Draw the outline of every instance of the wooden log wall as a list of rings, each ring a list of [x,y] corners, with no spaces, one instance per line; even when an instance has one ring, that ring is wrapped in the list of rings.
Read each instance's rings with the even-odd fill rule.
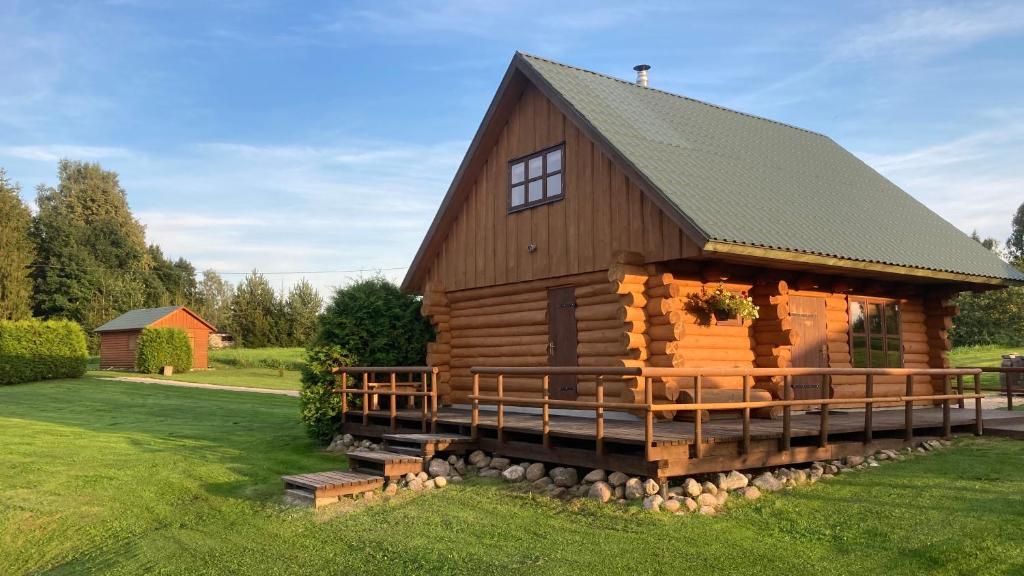
[[[925,345],[914,349],[915,361],[923,363],[928,367],[935,368],[950,368],[949,351],[952,345],[947,334],[952,325],[953,317],[959,313],[959,309],[952,301],[953,294],[944,292],[929,293],[922,301],[920,309],[924,326]],[[943,383],[940,377],[932,382],[933,389],[940,394],[943,389]]]
[[[428,284],[421,305],[421,312],[431,323],[435,332],[435,341],[427,344],[426,364],[438,368],[438,392],[443,402],[451,393],[451,340],[452,334],[450,326],[450,307],[443,287],[436,283]]]
[[[789,287],[787,281],[774,279],[761,279],[752,287],[751,296],[754,302],[759,308],[759,318],[753,322],[753,335],[755,347],[755,366],[762,368],[791,368],[792,347],[796,344],[797,335],[791,328],[789,314]],[[756,387],[770,391],[774,397],[781,398],[782,378],[776,377],[760,379],[756,382]]]

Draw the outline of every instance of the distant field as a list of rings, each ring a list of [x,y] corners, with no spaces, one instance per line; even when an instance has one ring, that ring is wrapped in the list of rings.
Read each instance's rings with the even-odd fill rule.
[[[261,349],[230,349],[210,350],[210,369],[175,374],[169,377],[149,374],[144,376],[153,378],[198,383],[257,388],[297,390],[301,388],[301,376],[300,369],[303,364],[305,348],[263,348]],[[90,375],[100,377],[125,376],[143,376],[131,371],[98,370],[99,361],[97,357],[91,357],[89,364]]]
[[[1013,353],[1024,353],[1024,347],[1015,348],[991,345],[987,346],[957,347],[950,352],[950,363],[955,367],[994,367],[999,366],[1002,360],[1002,355]],[[994,373],[984,373],[982,377],[982,387],[987,390],[999,390],[999,375]]]
[[[251,349],[243,348],[210,349],[209,356],[211,367],[250,368],[275,368],[282,367],[288,370],[300,370],[304,362],[306,349],[298,347],[293,348],[255,348]]]

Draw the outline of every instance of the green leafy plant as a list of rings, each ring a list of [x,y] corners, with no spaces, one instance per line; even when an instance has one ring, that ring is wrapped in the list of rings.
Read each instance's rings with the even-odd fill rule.
[[[712,316],[719,321],[737,318],[744,320],[756,320],[759,316],[759,309],[745,291],[737,293],[726,290],[721,283],[716,289],[710,292],[703,288],[700,293],[691,294],[688,299],[686,308],[705,323],[709,323]]]
[[[82,376],[86,371],[88,356],[85,334],[80,325],[74,322],[62,320],[47,321],[24,320],[20,321],[0,321],[0,385],[59,378],[74,378]]]
[[[192,369],[192,347],[185,331],[177,328],[147,328],[142,330],[138,340],[135,364],[137,371],[145,373],[159,373],[163,366],[173,366],[175,372],[186,372]]]
[[[353,365],[353,359],[342,347],[335,345],[326,345],[311,348],[307,354],[307,361],[302,370],[300,398],[300,418],[310,436],[323,443],[329,442],[340,430],[340,415],[341,402],[340,395],[335,392],[337,380],[333,369]]]

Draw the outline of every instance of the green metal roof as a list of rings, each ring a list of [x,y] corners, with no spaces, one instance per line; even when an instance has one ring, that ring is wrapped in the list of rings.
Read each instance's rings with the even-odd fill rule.
[[[525,54],[517,54],[571,108],[681,213],[707,240],[853,260],[1011,280],[1024,280],[1022,274],[824,135]]]
[[[142,309],[131,310],[112,320],[96,328],[95,332],[117,331],[142,329],[165,317],[183,307],[181,306],[166,306],[166,307]]]

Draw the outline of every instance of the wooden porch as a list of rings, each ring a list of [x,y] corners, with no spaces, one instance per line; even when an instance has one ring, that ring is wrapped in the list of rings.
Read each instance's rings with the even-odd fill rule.
[[[337,392],[343,396],[343,431],[356,435],[383,438],[390,434],[428,433],[454,435],[464,439],[459,450],[477,448],[511,457],[563,465],[606,469],[663,478],[736,469],[750,469],[832,459],[873,450],[907,446],[926,438],[949,437],[956,432],[983,434],[985,420],[1006,424],[1024,419],[1024,414],[981,410],[980,369],[722,369],[614,368],[602,369],[562,368],[474,368],[475,383],[470,405],[440,406],[433,368],[341,368]],[[694,377],[696,402],[681,404],[603,402],[602,378],[634,376],[640,379]],[[869,394],[876,376],[903,376],[907,383],[907,395],[793,400],[791,378],[810,375],[826,378],[855,375],[864,377]],[[743,398],[748,400],[755,378],[778,377],[784,379],[784,400],[701,403],[701,381],[705,375],[738,375],[744,378]],[[552,376],[568,374],[597,378],[598,401],[557,400],[547,396],[547,383]],[[545,392],[541,399],[505,395],[501,382],[506,375],[538,378]],[[700,418],[667,420],[655,417],[658,412],[693,413],[738,412],[740,417],[704,421]],[[914,377],[926,376],[943,381],[943,394],[912,394]],[[490,377],[499,382],[492,396],[479,392],[479,379]],[[780,408],[779,418],[751,418],[753,409]],[[352,397],[366,398],[357,410],[348,409]],[[833,409],[853,404],[863,404],[864,409]],[[386,382],[377,382],[371,374],[387,374]],[[972,392],[966,391],[965,378],[971,379]],[[351,379],[363,386],[348,387]],[[348,376],[360,373],[362,382]]]

